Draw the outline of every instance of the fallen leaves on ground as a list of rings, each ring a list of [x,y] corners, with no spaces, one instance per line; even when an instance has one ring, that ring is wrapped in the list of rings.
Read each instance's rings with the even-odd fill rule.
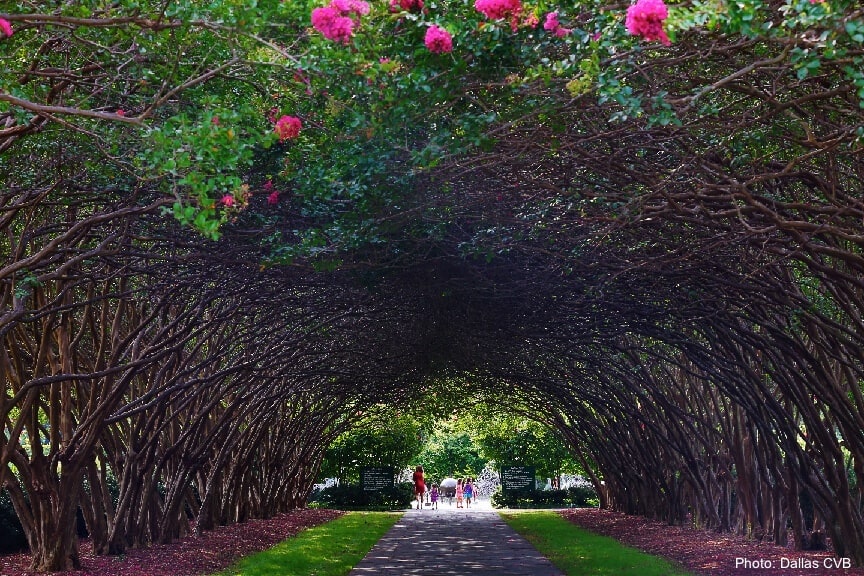
[[[315,526],[339,517],[343,512],[321,509],[301,509],[282,514],[268,520],[252,520],[242,523],[219,527],[200,536],[189,536],[169,544],[157,545],[141,550],[128,550],[123,556],[93,556],[91,542],[82,539],[80,547],[82,570],[53,573],[57,576],[198,576],[208,574],[224,569],[240,557],[269,548],[306,528]],[[30,576],[34,573],[28,569],[30,558],[28,553],[0,556],[0,576]]]
[[[835,567],[834,562],[843,563],[829,552],[797,551],[792,548],[753,540],[726,533],[722,534],[704,530],[670,525],[638,516],[634,516],[606,510],[590,509],[563,510],[562,515],[572,522],[590,531],[612,537],[626,544],[652,554],[663,556],[682,565],[695,574],[717,576],[864,576],[864,568],[853,568],[847,569]]]

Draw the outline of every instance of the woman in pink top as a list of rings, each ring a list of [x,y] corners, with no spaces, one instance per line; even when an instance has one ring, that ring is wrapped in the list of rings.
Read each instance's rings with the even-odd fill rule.
[[[456,489],[456,494],[455,492],[456,498],[457,508],[463,508],[463,494],[464,496],[463,480],[458,478]]]

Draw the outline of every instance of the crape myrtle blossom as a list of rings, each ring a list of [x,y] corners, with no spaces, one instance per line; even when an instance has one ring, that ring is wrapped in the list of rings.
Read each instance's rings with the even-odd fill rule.
[[[320,32],[327,38],[334,41],[347,44],[353,34],[355,22],[350,15],[354,15],[358,17],[369,14],[370,8],[368,3],[362,0],[332,0],[328,6],[316,8],[312,11],[311,20],[313,27]]]
[[[534,28],[539,24],[539,19],[536,14],[530,12],[524,19],[522,23],[525,27]]]
[[[668,16],[668,9],[662,0],[638,0],[636,4],[632,5],[628,8],[625,24],[628,31],[633,35],[641,36],[646,41],[659,40],[663,45],[670,46],[670,41],[663,27],[663,22]]]
[[[302,123],[300,119],[296,117],[284,115],[276,121],[274,129],[276,133],[279,137],[280,141],[296,138],[299,134],[302,127]]]
[[[558,37],[562,37],[568,35],[572,30],[562,26],[558,20],[558,14],[556,10],[547,14],[544,24],[544,29],[554,34]]]
[[[350,17],[344,16],[335,8],[331,6],[315,8],[312,12],[311,19],[313,27],[320,32],[327,38],[334,41],[347,44],[353,34],[353,30],[354,22]]]
[[[279,191],[275,189],[272,179],[267,179],[269,180],[265,181],[262,187],[264,192],[268,193],[267,200],[268,205],[274,205],[278,203],[279,199]]]
[[[432,25],[427,29],[424,41],[426,46],[430,52],[439,54],[452,52],[453,47],[451,34],[446,30],[436,25]]]
[[[409,12],[420,12],[423,10],[424,4],[423,0],[390,0],[389,6],[392,13],[401,10],[399,9]]]
[[[332,0],[330,6],[338,10],[343,15],[348,15],[352,13],[355,13],[360,16],[369,14],[370,10],[370,5],[366,2],[362,0]]]
[[[474,6],[476,10],[482,13],[489,19],[500,19],[520,13],[522,9],[521,0],[475,0]]]
[[[0,17],[0,29],[5,37],[11,37],[13,33],[12,27],[10,22]]]

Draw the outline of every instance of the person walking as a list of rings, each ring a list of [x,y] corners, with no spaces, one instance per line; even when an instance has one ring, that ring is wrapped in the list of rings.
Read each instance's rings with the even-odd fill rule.
[[[473,485],[471,477],[467,478],[463,489],[465,501],[465,507],[470,508],[473,496]]]
[[[439,490],[437,484],[433,483],[430,493],[431,507],[436,510],[438,509]]]
[[[461,478],[457,480],[456,491],[455,493],[456,497],[457,508],[463,508],[463,502],[464,490],[463,481]]]
[[[423,497],[426,491],[423,467],[419,464],[413,473],[414,491],[418,510],[423,508]]]

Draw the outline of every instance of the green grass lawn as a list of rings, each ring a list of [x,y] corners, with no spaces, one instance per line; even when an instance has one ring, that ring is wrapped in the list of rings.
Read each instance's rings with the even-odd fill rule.
[[[551,511],[528,511],[524,512],[502,512],[501,517],[512,527],[535,546],[538,550],[569,576],[591,576],[595,575],[624,576],[686,576],[687,572],[664,559],[625,546],[611,538],[594,534],[577,526]]]
[[[243,558],[217,576],[271,576],[275,575],[294,576],[344,576],[365,556],[372,547],[401,517],[401,513],[375,512],[350,512],[336,520],[303,531],[268,550]]]

